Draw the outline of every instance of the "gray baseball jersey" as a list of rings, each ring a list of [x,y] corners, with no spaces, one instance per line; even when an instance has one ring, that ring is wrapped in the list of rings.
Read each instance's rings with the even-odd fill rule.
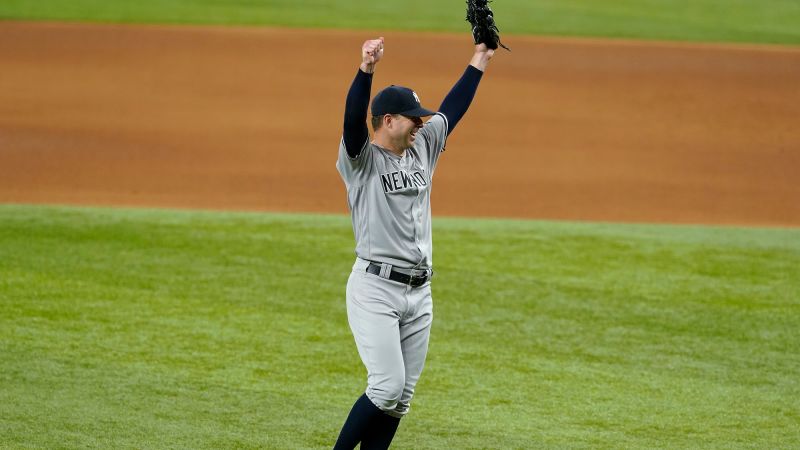
[[[448,126],[446,116],[437,112],[418,132],[413,144],[401,157],[367,141],[356,158],[350,158],[345,149],[344,140],[340,143],[338,160],[336,166],[347,188],[348,201],[356,243],[356,255],[365,260],[387,263],[402,268],[432,268],[431,210],[430,201],[432,177],[446,140]]]

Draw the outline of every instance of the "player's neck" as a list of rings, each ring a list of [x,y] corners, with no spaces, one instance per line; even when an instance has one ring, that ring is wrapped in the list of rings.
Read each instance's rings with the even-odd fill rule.
[[[376,134],[372,142],[373,144],[378,146],[384,149],[397,156],[403,156],[405,151],[405,147],[401,143],[393,142],[389,137],[382,134]]]

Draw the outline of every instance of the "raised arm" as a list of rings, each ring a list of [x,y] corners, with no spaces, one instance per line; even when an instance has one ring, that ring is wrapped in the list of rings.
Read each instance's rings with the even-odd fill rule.
[[[438,110],[447,117],[448,123],[448,135],[452,132],[457,124],[466,112],[471,103],[483,74],[488,64],[494,53],[494,50],[490,49],[484,44],[478,44],[468,66],[462,76],[456,83],[444,99]]]
[[[346,100],[344,118],[343,135],[346,151],[351,158],[358,156],[369,136],[368,129],[366,123],[372,79],[376,64],[380,61],[383,55],[383,37],[366,41],[362,46],[362,62],[349,90]]]

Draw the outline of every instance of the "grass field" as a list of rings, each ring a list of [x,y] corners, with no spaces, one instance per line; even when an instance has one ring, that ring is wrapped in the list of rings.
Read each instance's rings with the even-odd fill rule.
[[[616,0],[496,0],[493,5],[502,33],[516,34],[594,36],[642,39],[800,44],[800,2],[793,0]],[[270,25],[304,27],[347,28],[382,30],[421,30],[467,32],[463,0],[407,0],[401,3],[360,0],[337,1],[252,0],[241,2],[224,2],[213,0],[143,0],[135,2],[90,0],[4,0],[0,5],[0,18],[30,20],[83,20],[107,22]]]
[[[401,425],[396,448],[794,448],[800,445],[800,229],[752,229],[447,219],[434,220],[437,275],[434,284],[435,319],[429,360],[410,417]],[[64,208],[3,205],[0,214],[0,448],[329,448],[352,402],[364,388],[364,374],[346,323],[343,288],[353,259],[349,218],[334,216]]]

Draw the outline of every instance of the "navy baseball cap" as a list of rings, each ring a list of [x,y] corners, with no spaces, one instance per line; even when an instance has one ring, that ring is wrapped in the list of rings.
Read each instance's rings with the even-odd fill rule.
[[[422,107],[418,96],[413,90],[401,86],[391,85],[378,93],[373,99],[371,108],[373,116],[382,116],[386,114],[401,114],[406,116],[419,117],[430,116],[436,113]]]

